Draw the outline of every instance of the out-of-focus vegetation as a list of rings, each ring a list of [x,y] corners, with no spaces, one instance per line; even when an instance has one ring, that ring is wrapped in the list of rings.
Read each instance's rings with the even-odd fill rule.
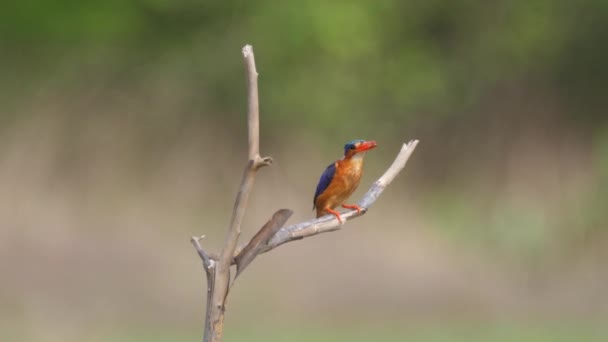
[[[4,71],[12,71],[13,87],[6,87],[20,95],[18,101],[32,95],[19,86],[53,76],[71,84],[81,79],[83,70],[93,74],[97,82],[136,82],[152,72],[167,72],[179,82],[187,84],[193,97],[203,91],[208,101],[234,115],[242,111],[242,90],[234,85],[242,83],[242,71],[233,48],[251,42],[260,52],[258,63],[263,73],[265,117],[273,125],[297,114],[308,124],[306,128],[329,133],[342,124],[351,129],[380,121],[387,123],[382,129],[394,129],[428,116],[434,122],[471,114],[482,100],[497,88],[508,86],[530,92],[550,93],[559,99],[563,116],[570,116],[580,123],[594,123],[605,118],[595,105],[601,104],[603,82],[608,75],[606,60],[608,53],[601,43],[608,30],[605,18],[608,7],[604,1],[512,1],[500,4],[465,1],[439,1],[413,2],[391,1],[328,4],[322,1],[291,4],[279,1],[244,2],[217,4],[211,1],[179,1],[141,0],[72,3],[68,2],[12,3],[0,16],[2,24]]]
[[[238,48],[248,41],[256,47],[261,74],[264,140],[287,147],[283,141],[293,141],[293,149],[309,148],[330,157],[342,142],[356,136],[373,136],[389,145],[414,136],[426,140],[422,168],[432,186],[465,172],[475,176],[495,178],[506,166],[502,162],[517,153],[527,153],[531,144],[540,157],[529,156],[537,173],[555,173],[555,165],[543,165],[544,154],[552,154],[561,164],[575,164],[567,149],[577,149],[588,162],[595,184],[605,183],[607,129],[603,86],[608,76],[608,49],[602,43],[608,36],[608,7],[604,1],[512,1],[500,4],[464,1],[326,3],[318,0],[298,4],[270,1],[217,4],[213,2],[143,0],[128,2],[16,2],[0,13],[2,40],[2,117],[4,129],[37,114],[31,107],[59,101],[79,108],[59,108],[51,114],[72,123],[65,134],[77,139],[82,124],[92,117],[136,126],[138,149],[155,153],[160,136],[172,140],[194,122],[211,121],[232,131],[241,126],[244,103],[243,74]],[[448,215],[438,215],[438,219],[462,221],[462,226],[479,226],[483,232],[488,220],[519,226],[537,236],[539,231],[526,226],[544,224],[538,214],[542,201],[529,205],[516,198],[501,204],[498,212],[479,225],[465,218],[468,207],[472,220],[484,219],[469,205],[479,194],[464,188],[450,189],[442,184],[438,198],[429,199],[441,207],[447,206]],[[607,200],[601,187],[592,186],[573,200],[584,205],[559,214],[577,216],[586,230],[597,231],[604,216],[601,203]],[[138,109],[157,101],[171,102],[157,114]],[[558,176],[557,186],[570,181],[569,173]],[[523,151],[509,151],[524,136]],[[571,207],[566,197],[561,205]],[[457,218],[448,217],[455,209]]]
[[[206,233],[211,250],[221,241],[245,155],[245,85],[240,49],[246,42],[254,46],[260,79],[262,152],[275,157],[276,165],[260,174],[246,229],[249,234],[279,206],[296,210],[295,220],[308,219],[312,192],[321,169],[340,154],[342,143],[354,138],[374,138],[381,147],[369,154],[363,188],[385,169],[403,142],[416,137],[422,142],[404,172],[370,213],[339,234],[311,240],[265,257],[240,281],[231,300],[227,325],[227,341],[233,321],[237,330],[250,317],[265,316],[260,325],[271,326],[276,318],[286,319],[286,325],[314,324],[310,317],[343,317],[342,323],[362,318],[356,312],[377,312],[371,321],[422,319],[442,326],[445,319],[461,315],[542,321],[560,319],[597,322],[608,313],[606,258],[608,209],[608,110],[605,97],[608,71],[608,2],[599,0],[567,1],[381,1],[339,2],[111,0],[105,1],[20,1],[3,4],[0,14],[0,266],[0,331],[19,340],[80,340],[112,335],[119,323],[125,326],[165,326],[168,333],[202,324],[202,275],[186,237]],[[387,287],[380,298],[369,291],[378,284],[359,268],[385,265],[378,273]],[[542,340],[541,334],[511,332],[499,330],[497,340]],[[418,340],[445,341],[441,331]],[[481,329],[472,339],[495,340]],[[313,272],[328,281],[311,285]],[[354,340],[348,333],[335,339]]]

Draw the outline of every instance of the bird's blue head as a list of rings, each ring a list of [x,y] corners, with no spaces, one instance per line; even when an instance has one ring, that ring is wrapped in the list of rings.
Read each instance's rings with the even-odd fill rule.
[[[363,152],[371,149],[377,147],[377,145],[375,141],[369,141],[363,140],[357,139],[359,140],[353,140],[345,144],[344,149],[344,155],[345,157],[349,157],[354,155],[360,152]]]

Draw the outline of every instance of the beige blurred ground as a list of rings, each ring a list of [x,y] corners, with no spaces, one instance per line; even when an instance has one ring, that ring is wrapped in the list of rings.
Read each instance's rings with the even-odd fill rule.
[[[56,121],[57,112],[89,110],[84,104],[43,97],[24,110],[34,114],[0,135],[0,331],[18,341],[78,341],[92,339],[112,331],[164,326],[174,330],[199,331],[204,311],[204,275],[188,237],[205,233],[204,246],[216,251],[221,243],[244,162],[244,120],[229,128],[201,118],[179,132],[168,124],[168,136],[158,136],[157,147],[143,150],[137,142],[144,121],[125,112],[113,118],[105,114],[117,109],[100,103],[93,108],[99,114],[78,122],[77,115]],[[496,167],[501,173],[460,174],[449,186],[452,192],[462,192],[462,206],[490,229],[509,229],[516,236],[521,228],[515,223],[500,223],[502,210],[533,210],[544,227],[549,227],[576,204],[575,197],[592,185],[593,163],[575,137],[565,137],[558,154],[553,139],[520,130],[521,138],[510,141],[506,153],[492,159],[492,152],[475,146],[471,138],[443,143],[422,141],[406,169],[367,215],[349,224],[343,230],[286,245],[258,259],[237,282],[228,303],[228,326],[340,322],[390,323],[481,320],[493,322],[562,320],[600,322],[608,317],[608,273],[604,264],[606,241],[600,239],[583,242],[548,236],[539,253],[523,257],[514,250],[502,251],[499,244],[481,239],[463,239],[441,225],[449,225],[450,213],[437,212],[428,197],[429,183],[441,188],[443,179],[424,177],[425,173],[442,174],[437,169],[425,170],[432,158],[424,154],[441,148],[462,153],[464,161],[478,159],[483,172]],[[296,211],[290,223],[312,218],[311,196],[319,174],[333,156],[339,157],[341,141],[330,149],[301,132],[287,140],[271,144],[262,137],[262,153],[275,156],[275,165],[260,172],[246,217],[245,236],[251,236],[276,209],[286,207]],[[398,143],[385,143],[377,136],[383,150],[368,155],[365,177],[356,198],[387,168],[399,147]],[[175,103],[154,99],[141,110],[153,116],[169,110]]]

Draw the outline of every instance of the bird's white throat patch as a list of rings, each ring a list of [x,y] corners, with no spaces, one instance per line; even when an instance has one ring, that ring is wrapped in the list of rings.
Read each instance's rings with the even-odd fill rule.
[[[351,157],[351,159],[357,161],[361,161],[364,157],[366,152],[362,152],[358,153]]]
[[[364,154],[365,152],[361,153],[359,153],[351,157],[351,162],[350,160],[351,167],[351,171],[356,173],[361,171],[363,164],[363,160]]]

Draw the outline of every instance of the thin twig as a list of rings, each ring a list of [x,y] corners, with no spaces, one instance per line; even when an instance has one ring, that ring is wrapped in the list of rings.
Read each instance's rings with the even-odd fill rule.
[[[214,264],[214,262],[211,258],[203,249],[199,241],[205,237],[204,235],[199,237],[194,237],[196,236],[191,237],[191,242],[195,248],[203,262],[204,267],[206,272],[209,273],[212,268]]]

